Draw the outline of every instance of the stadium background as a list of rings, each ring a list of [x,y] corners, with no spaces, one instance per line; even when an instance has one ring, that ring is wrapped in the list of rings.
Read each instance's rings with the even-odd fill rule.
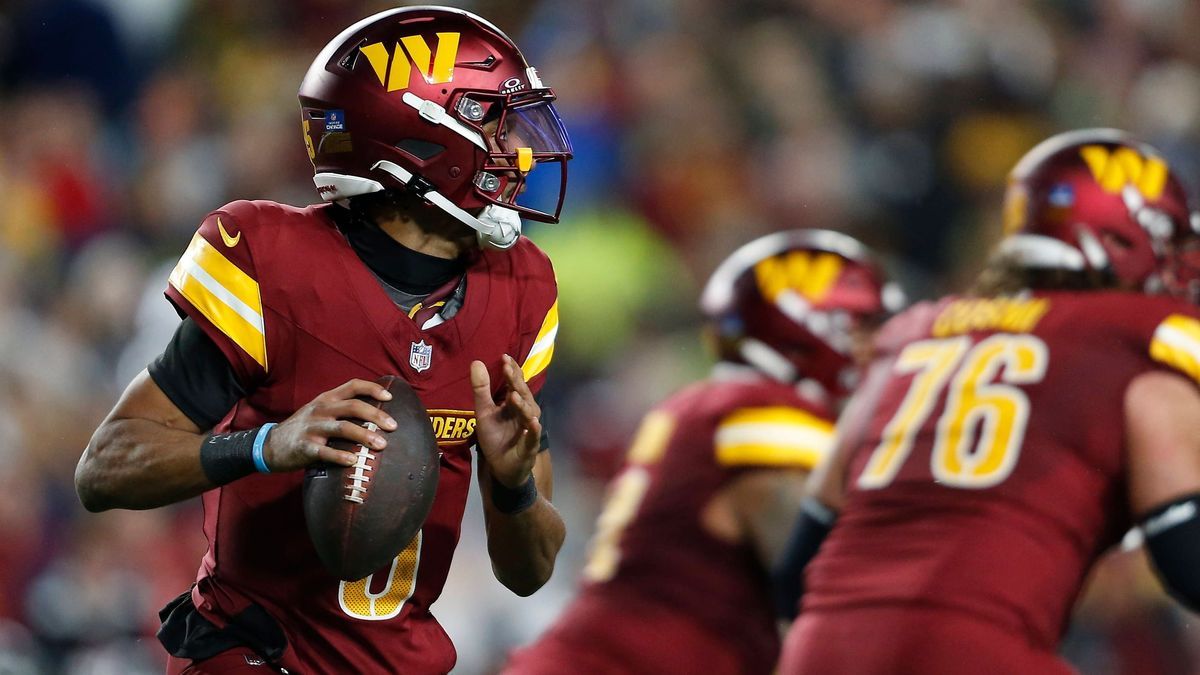
[[[628,435],[646,407],[681,382],[706,370],[693,298],[709,271],[735,245],[774,228],[828,226],[856,234],[883,252],[916,298],[951,289],[966,279],[1000,226],[998,205],[1006,169],[1041,137],[1069,127],[1124,126],[1159,144],[1194,185],[1200,123],[1200,3],[1184,0],[953,0],[913,2],[890,0],[572,0],[463,2],[509,31],[554,88],[576,148],[563,224],[527,228],[553,258],[560,276],[563,324],[548,393],[559,503],[571,531],[553,583],[530,599],[513,598],[490,578],[475,496],[446,594],[435,608],[459,646],[461,673],[487,672],[511,645],[535,635],[569,598],[604,487]],[[203,545],[196,501],[150,512],[84,513],[73,494],[72,469],[92,430],[127,381],[164,346],[177,319],[161,295],[167,272],[205,212],[236,198],[267,198],[301,205],[315,200],[297,118],[296,87],[311,58],[339,28],[386,5],[326,0],[9,0],[0,4],[0,439],[0,673],[160,673],[162,654],[153,638],[156,609],[190,583]],[[1166,602],[1138,553],[1114,555],[1100,568],[1077,615],[1065,652],[1086,674],[1200,673],[1200,623]]]

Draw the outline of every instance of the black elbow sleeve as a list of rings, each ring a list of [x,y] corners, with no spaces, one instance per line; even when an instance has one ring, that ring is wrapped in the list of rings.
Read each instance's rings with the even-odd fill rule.
[[[805,567],[816,555],[821,545],[831,530],[836,520],[836,513],[814,498],[808,498],[803,502],[799,516],[781,560],[772,571],[772,592],[777,615],[788,620],[794,619],[799,611],[799,602],[803,592],[803,576]]]
[[[1141,528],[1145,536],[1145,544],[1157,573],[1170,594],[1193,611],[1200,611],[1200,492],[1176,500],[1157,509],[1142,520]]]

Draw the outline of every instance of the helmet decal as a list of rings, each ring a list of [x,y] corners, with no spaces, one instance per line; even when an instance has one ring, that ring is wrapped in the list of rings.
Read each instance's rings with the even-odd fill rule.
[[[1146,200],[1156,200],[1161,196],[1167,183],[1168,167],[1162,159],[1154,156],[1146,158],[1130,147],[1119,147],[1112,151],[1100,145],[1085,145],[1080,150],[1080,154],[1086,163],[1096,181],[1106,192],[1119,195],[1128,184],[1134,186]]]
[[[385,85],[388,93],[409,88],[410,76],[413,69],[418,71],[427,84],[439,84],[451,82],[461,34],[457,32],[439,32],[435,51],[431,49],[423,36],[417,35],[403,36],[395,44],[391,56],[383,43],[377,42],[363,46],[359,49],[368,59],[381,85]]]
[[[755,277],[761,293],[769,300],[776,302],[784,291],[793,291],[813,302],[821,302],[828,295],[843,268],[843,258],[835,253],[826,252],[794,251],[784,255],[765,258],[754,266]]]

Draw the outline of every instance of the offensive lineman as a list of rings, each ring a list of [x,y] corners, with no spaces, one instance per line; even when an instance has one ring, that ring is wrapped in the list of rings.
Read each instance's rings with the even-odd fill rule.
[[[903,303],[902,293],[884,277],[859,241],[832,231],[798,230],[771,234],[743,246],[716,269],[700,301],[716,338],[720,361],[710,378],[674,394],[647,414],[628,451],[625,467],[610,487],[608,502],[600,518],[581,592],[550,631],[531,646],[516,653],[504,672],[509,675],[592,674],[770,674],[778,655],[779,641],[767,571],[779,558],[803,493],[803,477],[832,446],[833,417],[854,376],[856,352],[871,329]]]
[[[445,7],[392,9],[362,20],[335,37],[316,58],[299,90],[304,138],[314,165],[316,189],[328,204],[299,208],[263,201],[230,203],[208,215],[172,274],[166,295],[185,318],[164,353],[132,382],[83,453],[76,474],[77,491],[88,510],[157,507],[203,494],[208,550],[193,588],[164,609],[160,639],[172,656],[168,672],[443,673],[454,667],[455,650],[429,609],[440,593],[459,534],[475,443],[494,574],[517,594],[530,595],[550,577],[565,526],[549,501],[553,477],[535,399],[552,356],[558,321],[555,281],[549,260],[520,233],[520,215],[554,223],[562,203],[570,144],[552,103],[554,96],[502,31],[474,14]],[[381,448],[383,436],[338,418],[358,417],[391,431],[396,423],[355,397],[388,395],[371,381],[387,373],[405,378],[427,407],[443,455],[437,497],[425,526],[390,566],[359,582],[341,582],[323,569],[304,529],[300,495],[304,466],[320,461],[351,465],[355,456],[328,447],[332,437]],[[524,180],[536,165],[562,170],[557,206],[541,212],[522,202]]]
[[[1098,556],[1138,523],[1161,579],[1180,601],[1200,607],[1200,322],[1195,305],[1200,269],[1188,263],[1200,242],[1199,221],[1181,184],[1156,150],[1114,129],[1072,131],[1050,138],[1029,152],[1012,172],[1005,207],[1005,238],[971,293],[916,306],[885,326],[877,341],[877,359],[841,423],[838,449],[816,475],[818,501],[803,512],[792,552],[797,566],[821,546],[806,574],[802,613],[787,637],[780,673],[1051,674],[1072,671],[1054,654],[1086,574]],[[832,533],[820,543],[837,513]]]

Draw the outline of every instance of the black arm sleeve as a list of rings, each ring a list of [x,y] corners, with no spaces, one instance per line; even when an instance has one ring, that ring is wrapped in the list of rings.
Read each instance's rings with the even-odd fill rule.
[[[542,399],[542,392],[539,391],[534,398],[542,412],[541,417],[539,418],[542,428],[540,439],[540,447],[539,452],[547,451],[550,447],[547,419],[547,408]]]
[[[803,501],[799,516],[781,560],[772,572],[772,593],[778,616],[791,621],[797,616],[804,588],[803,576],[806,566],[816,555],[821,545],[831,530],[837,517],[836,513],[811,496]]]
[[[1194,611],[1200,612],[1200,494],[1192,494],[1174,501],[1155,510],[1142,521],[1141,527],[1145,536],[1146,546],[1159,577],[1168,591],[1174,598]]]
[[[191,318],[185,318],[180,324],[166,348],[148,367],[149,375],[174,404],[202,430],[212,429],[247,392],[238,380],[232,366],[218,347]]]

